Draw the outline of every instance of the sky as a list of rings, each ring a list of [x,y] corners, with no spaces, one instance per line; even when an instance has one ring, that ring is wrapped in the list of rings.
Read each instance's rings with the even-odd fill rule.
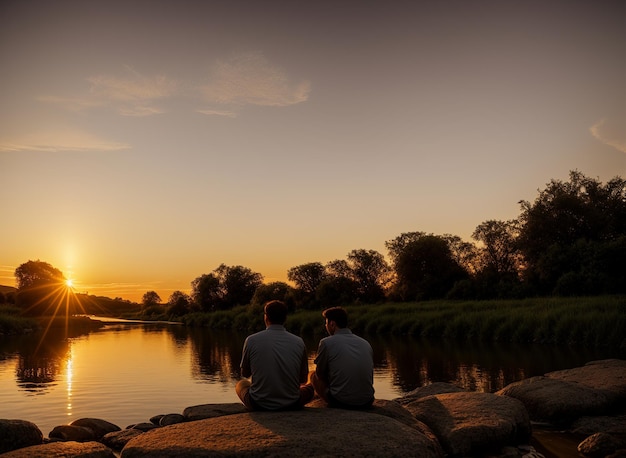
[[[289,268],[306,263],[344,259],[354,249],[375,250],[388,257],[385,242],[410,231],[456,235],[467,241],[481,222],[517,218],[521,200],[533,201],[552,179],[568,180],[571,169],[605,182],[616,176],[626,177],[626,2],[605,0],[281,1],[58,0],[54,2],[2,0],[0,12],[0,285],[15,286],[14,269],[31,259],[48,262],[73,280],[77,291],[138,301],[146,291],[156,291],[165,302],[174,290],[190,293],[192,280],[223,265],[244,266],[263,275],[265,282],[286,281]]]

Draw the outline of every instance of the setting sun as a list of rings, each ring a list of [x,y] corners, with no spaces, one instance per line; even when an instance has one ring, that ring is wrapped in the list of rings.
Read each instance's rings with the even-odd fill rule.
[[[73,280],[71,279],[67,279],[66,278],[65,283],[68,288],[72,288],[73,286]]]

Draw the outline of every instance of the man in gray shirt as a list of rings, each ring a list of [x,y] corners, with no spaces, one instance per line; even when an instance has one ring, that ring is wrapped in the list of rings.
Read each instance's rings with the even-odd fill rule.
[[[244,343],[241,365],[241,376],[251,378],[240,380],[236,386],[236,392],[243,403],[249,410],[284,410],[300,408],[312,400],[314,393],[312,385],[306,383],[308,375],[308,360],[305,344],[301,338],[286,331],[284,325],[287,314],[287,306],[282,301],[271,301],[264,305],[264,318],[266,329],[247,337]]]
[[[342,307],[335,307],[324,310],[322,314],[326,320],[325,325],[330,336],[320,340],[317,355],[315,359],[316,369],[311,373],[310,378],[317,394],[331,406],[356,409],[361,408],[369,408],[374,400],[373,375],[373,352],[370,344],[364,339],[353,334],[347,326],[347,312]]]

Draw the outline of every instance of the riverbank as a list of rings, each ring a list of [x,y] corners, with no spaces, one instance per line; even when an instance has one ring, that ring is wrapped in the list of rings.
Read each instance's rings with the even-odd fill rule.
[[[428,339],[448,339],[460,341],[522,343],[537,343],[553,345],[575,345],[590,348],[609,347],[626,351],[626,295],[569,298],[559,297],[534,298],[515,300],[463,301],[436,301],[347,305],[351,329],[358,334],[371,335],[406,335]],[[178,317],[167,316],[163,313],[144,317],[139,310],[134,314],[125,313],[124,318],[149,322],[179,322],[191,327],[238,331],[249,333],[264,329],[262,307],[249,305],[207,313],[196,312]],[[85,318],[60,316],[32,318],[20,316],[20,311],[16,306],[0,305],[0,335],[23,334],[50,327],[80,330],[86,326],[98,326],[93,323],[87,323]],[[286,326],[289,331],[302,336],[322,337],[325,331],[319,310],[296,310],[288,315]]]
[[[67,317],[63,315],[52,316],[32,317],[22,316],[18,307],[11,305],[4,305],[0,307],[0,337],[6,335],[17,335],[28,334],[40,331],[52,329],[62,329],[74,334],[78,333],[87,332],[102,327],[102,322],[91,320],[85,316],[71,316]]]
[[[626,296],[597,296],[569,298],[556,297],[515,300],[466,301],[439,301],[369,304],[347,306],[351,329],[358,334],[371,335],[407,335],[429,339],[447,339],[467,341],[522,343],[537,343],[555,345],[578,345],[588,347],[604,347],[621,348],[626,352]],[[186,315],[180,318],[186,325],[216,329],[234,329],[239,331],[252,332],[263,329],[262,311],[260,307],[245,306],[230,310]],[[288,315],[286,326],[289,331],[299,335],[323,336],[325,331],[319,310],[298,310]]]

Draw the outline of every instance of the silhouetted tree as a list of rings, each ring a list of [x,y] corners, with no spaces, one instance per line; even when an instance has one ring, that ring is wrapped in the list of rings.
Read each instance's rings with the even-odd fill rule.
[[[267,302],[273,300],[279,300],[285,303],[292,311],[295,307],[294,289],[288,283],[278,281],[265,284],[263,284],[257,287],[251,300],[251,305],[259,307],[264,305]]]
[[[39,260],[26,262],[17,267],[15,275],[18,291],[15,301],[17,306],[21,308],[23,314],[34,316],[65,314],[72,314],[76,305],[73,294],[66,284],[66,280],[61,271],[48,263]]]
[[[148,307],[160,304],[162,300],[161,299],[159,295],[154,291],[149,291],[145,293],[144,294],[142,298],[142,303],[143,307]]]
[[[447,243],[453,258],[465,271],[471,275],[477,272],[479,263],[477,246],[472,243],[463,241],[459,236],[448,234],[444,234],[441,238],[445,240]]]
[[[313,294],[326,275],[326,270],[321,262],[311,262],[293,267],[288,270],[287,276],[290,281],[294,282],[296,288],[306,294]]]
[[[191,299],[189,295],[181,291],[174,291],[170,296],[167,303],[167,312],[169,316],[183,316],[191,311]]]
[[[375,303],[385,298],[385,289],[390,279],[391,269],[385,260],[383,255],[374,250],[357,249],[350,252],[347,257],[348,271],[349,276],[357,285],[357,293],[360,300],[366,303]]]
[[[517,245],[517,239],[519,232],[518,220],[504,221],[489,220],[480,224],[471,236],[483,245],[478,249],[477,264],[477,270],[475,274],[476,291],[475,296],[482,299],[514,297],[518,295],[520,290],[520,274],[522,267],[522,257]]]
[[[260,273],[256,273],[247,267],[239,266],[228,266],[222,264],[210,274],[196,278],[192,283],[192,297],[195,303],[204,311],[213,311],[223,309],[229,309],[237,305],[246,305],[250,303],[255,291],[262,283],[263,277]]]
[[[392,296],[400,300],[425,300],[443,298],[454,285],[458,281],[468,278],[468,274],[454,257],[447,241],[442,237],[420,232],[406,233],[386,243],[393,261],[393,266],[396,276],[396,282],[393,288]]]
[[[358,297],[358,285],[355,281],[348,277],[342,276],[328,276],[321,282],[316,291],[316,301],[323,308],[354,303]]]
[[[18,290],[35,287],[42,286],[57,285],[66,283],[62,272],[48,263],[38,260],[36,261],[29,261],[20,265],[15,271],[15,276]]]
[[[260,273],[256,273],[247,267],[239,266],[227,266],[222,263],[214,272],[220,281],[224,295],[222,299],[222,308],[229,309],[237,305],[245,305],[249,304],[257,288],[262,285],[263,277]]]
[[[623,242],[619,241],[626,235],[626,180],[616,176],[605,185],[595,179],[589,178],[577,171],[570,171],[569,181],[552,180],[533,202],[521,201],[520,230],[518,245],[526,264],[524,277],[538,294],[566,293],[566,285],[576,285],[581,278],[593,279],[585,289],[590,293],[626,291],[623,280],[626,276],[626,266],[623,262],[615,265],[613,250],[622,251]]]
[[[191,297],[193,301],[199,309],[205,312],[213,311],[217,309],[222,295],[220,289],[220,280],[213,274],[204,274],[192,281],[191,285],[192,287]]]
[[[480,270],[492,272],[498,275],[518,275],[520,260],[520,255],[516,245],[516,240],[518,232],[517,221],[502,221],[490,220],[480,224],[475,230],[472,235],[475,240],[482,242],[483,246],[480,250]]]

